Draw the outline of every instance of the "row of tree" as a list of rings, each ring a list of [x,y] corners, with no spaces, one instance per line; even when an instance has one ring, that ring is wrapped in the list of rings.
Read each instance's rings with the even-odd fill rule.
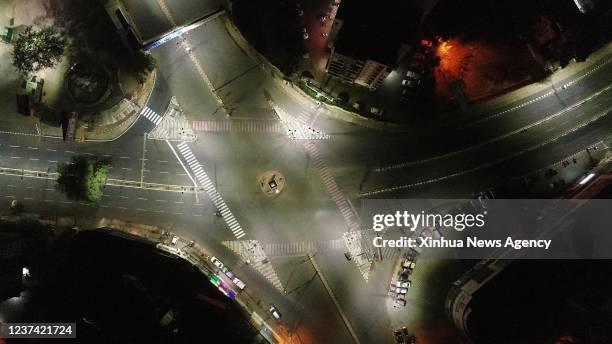
[[[95,157],[85,156],[72,157],[72,162],[58,165],[58,171],[57,188],[66,194],[68,198],[96,203],[102,199],[103,189],[106,182],[108,172],[110,168],[110,161],[106,159],[100,159]]]

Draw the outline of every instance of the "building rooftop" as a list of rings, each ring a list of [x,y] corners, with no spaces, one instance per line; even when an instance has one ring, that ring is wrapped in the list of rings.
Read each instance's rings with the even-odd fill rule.
[[[408,0],[380,0],[374,4],[366,2],[354,1],[345,1],[340,4],[337,17],[344,21],[337,40],[335,48],[338,53],[360,59],[371,59],[392,66],[396,63],[399,48],[402,42],[410,43],[416,36],[423,10],[410,4]]]

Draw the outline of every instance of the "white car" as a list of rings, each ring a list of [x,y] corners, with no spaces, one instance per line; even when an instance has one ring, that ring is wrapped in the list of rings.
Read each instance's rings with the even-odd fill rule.
[[[283,316],[282,315],[278,310],[273,304],[269,304],[269,308],[268,309],[270,313],[275,317],[273,318],[279,319]]]
[[[397,287],[395,290],[396,294],[406,294],[408,290],[409,289],[405,288]]]
[[[173,237],[171,241],[172,245],[177,245],[179,238],[178,236],[173,236]]]
[[[213,263],[217,268],[221,269],[225,266],[224,265],[220,260],[213,256],[211,259],[211,263],[212,261]]]
[[[243,290],[245,287],[246,286],[245,283],[236,277],[231,281],[240,289]]]
[[[409,279],[408,281],[402,282],[401,282],[397,285],[401,288],[405,288],[406,289],[410,287],[411,286],[411,282]]]

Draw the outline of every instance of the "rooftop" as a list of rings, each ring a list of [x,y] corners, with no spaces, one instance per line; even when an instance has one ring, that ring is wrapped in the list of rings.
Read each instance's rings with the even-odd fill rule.
[[[341,3],[337,16],[344,21],[337,40],[336,49],[339,53],[359,59],[371,59],[392,66],[396,63],[399,48],[402,42],[410,43],[415,38],[423,11],[421,8],[413,6],[407,0],[380,0],[375,4],[357,1],[346,1]]]

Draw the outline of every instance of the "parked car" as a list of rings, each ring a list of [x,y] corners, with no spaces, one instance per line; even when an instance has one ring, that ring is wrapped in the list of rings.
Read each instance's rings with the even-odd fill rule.
[[[404,335],[400,329],[394,331],[394,337],[397,344],[405,344],[406,342],[404,336]]]
[[[371,107],[370,112],[370,113],[378,116],[382,116],[384,112],[384,110],[374,107]]]
[[[396,287],[395,292],[397,294],[406,294],[408,290],[407,288]]]
[[[220,260],[213,256],[211,259],[211,261],[217,268],[222,269],[223,269],[224,265]]]
[[[246,286],[245,283],[236,277],[231,281],[240,289],[243,290],[245,287]]]
[[[421,76],[422,75],[418,73],[410,70],[409,69],[406,73],[406,77],[416,80],[419,80]]]
[[[411,60],[408,64],[411,69],[418,72],[422,74],[424,69],[424,65],[422,61],[415,60]]]
[[[235,275],[234,274],[228,267],[225,266],[221,268],[221,270],[228,278],[233,279]]]
[[[394,306],[396,307],[401,306],[406,306],[406,300],[404,299],[396,299],[394,302]]]
[[[416,263],[414,259],[412,258],[406,258],[402,264],[402,267],[408,269],[409,271],[413,271],[416,265]]]
[[[179,241],[179,237],[177,236],[173,236],[171,242],[172,245],[177,245],[178,241]]]
[[[268,310],[272,315],[274,318],[279,319],[283,316],[282,315],[278,310],[273,304],[269,304],[269,306]]]
[[[304,41],[305,40],[309,38],[309,36],[307,32],[306,28],[302,28],[302,33]]]
[[[417,80],[405,79],[403,80],[402,81],[402,86],[409,87],[415,87],[419,85],[420,84],[420,80]]]
[[[400,282],[398,283],[398,287],[407,289],[411,286],[411,282],[410,280],[406,280],[408,281]]]

